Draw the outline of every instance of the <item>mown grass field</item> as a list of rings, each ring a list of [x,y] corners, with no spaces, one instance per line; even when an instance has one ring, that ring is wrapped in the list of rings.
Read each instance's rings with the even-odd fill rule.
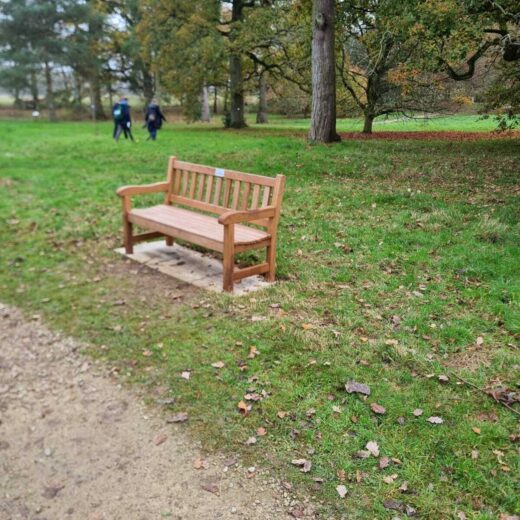
[[[135,130],[139,143],[111,142],[111,124],[0,122],[0,300],[42,316],[46,323],[95,345],[87,352],[110,365],[123,379],[142,384],[151,401],[159,395],[177,397],[170,412],[189,411],[188,430],[211,448],[241,453],[246,462],[271,469],[303,495],[311,495],[324,507],[320,517],[357,519],[405,517],[405,513],[384,506],[413,507],[418,518],[453,518],[496,519],[520,513],[519,490],[518,415],[481,392],[501,386],[518,393],[520,318],[519,139],[508,139],[467,142],[347,141],[331,146],[310,146],[290,123],[237,132],[199,125],[168,125],[156,143],[144,142],[144,131]],[[161,277],[148,288],[136,266],[129,265],[112,251],[121,244],[120,203],[114,192],[119,185],[162,181],[169,154],[186,160],[269,175],[285,173],[288,179],[281,223],[278,268],[279,283],[265,291],[238,298],[189,290],[184,296],[168,292],[169,281]],[[263,393],[267,395],[243,418],[236,405],[249,393]],[[366,399],[344,391],[348,379],[369,385],[372,394]],[[369,441],[378,442],[380,457],[357,458]],[[301,473],[290,460],[304,457],[312,462],[310,473]],[[253,445],[244,444],[261,426],[268,432]],[[343,500],[335,489],[342,483],[349,489]],[[386,408],[384,415],[372,412],[372,402]],[[378,467],[382,457],[393,459],[385,469]],[[255,358],[248,358],[252,345],[260,352]],[[426,421],[433,416],[442,418],[442,425]],[[192,371],[188,382],[180,376],[184,370]],[[220,370],[210,366],[219,360],[226,364]]]

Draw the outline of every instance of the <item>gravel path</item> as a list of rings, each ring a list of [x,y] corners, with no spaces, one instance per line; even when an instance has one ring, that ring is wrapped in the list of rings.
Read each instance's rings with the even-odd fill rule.
[[[80,345],[75,341],[50,332],[36,320],[26,320],[17,309],[0,304],[0,520],[28,519],[33,520],[150,520],[167,518],[176,520],[239,519],[262,520],[311,517],[312,513],[298,504],[267,477],[256,473],[252,475],[238,463],[215,455],[200,461],[201,451],[182,431],[182,426],[166,424],[160,413],[143,405],[137,397],[110,377],[102,365],[92,364],[78,352]]]

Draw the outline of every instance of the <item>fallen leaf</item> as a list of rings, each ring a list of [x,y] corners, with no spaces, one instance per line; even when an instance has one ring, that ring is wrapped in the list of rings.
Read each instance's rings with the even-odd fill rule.
[[[258,436],[262,437],[267,435],[267,430],[263,427],[259,427],[256,432]]]
[[[313,325],[309,323],[306,323],[302,324],[302,329],[305,330],[309,330],[313,328]]]
[[[392,339],[389,339],[385,340],[385,342],[386,345],[394,346],[398,345],[398,340]]]
[[[386,509],[395,510],[401,511],[403,508],[403,503],[395,500],[384,500],[383,505]]]
[[[394,474],[386,476],[383,479],[384,482],[388,484],[391,484],[398,478],[398,474]]]
[[[209,463],[200,457],[196,459],[193,464],[193,467],[198,470],[204,469],[208,469],[209,467]]]
[[[217,484],[213,483],[203,483],[202,485],[201,483],[201,488],[204,490],[214,494],[218,494],[219,490],[219,486]]]
[[[154,439],[154,444],[157,446],[163,444],[167,439],[167,435],[164,433],[159,433]]]
[[[231,456],[224,461],[224,466],[229,467],[236,465],[238,462],[238,458],[235,456]]]
[[[474,433],[479,434],[481,433],[481,429],[477,427],[473,427],[472,430]]]
[[[345,388],[348,394],[349,393],[358,393],[369,396],[371,392],[370,389],[367,385],[351,380],[346,383]]]
[[[280,419],[283,419],[287,414],[287,412],[283,411],[279,411],[278,410],[277,415]]]
[[[379,461],[379,467],[380,469],[384,469],[390,465],[391,461],[389,457],[383,456]]]
[[[406,505],[405,508],[405,512],[408,517],[412,517],[416,515],[417,512],[416,509],[409,505]]]
[[[386,413],[386,409],[382,406],[376,403],[371,403],[370,406],[373,412],[377,414],[382,415]]]
[[[180,412],[166,419],[167,424],[168,423],[175,423],[186,422],[188,419],[188,413],[184,412]]]
[[[471,458],[475,460],[478,459],[479,455],[479,451],[477,450],[472,450],[471,453]]]
[[[476,340],[476,347],[480,348],[483,344],[484,342],[484,338],[482,336],[478,336]]]
[[[300,471],[306,473],[310,471],[312,466],[312,464],[309,460],[305,459],[294,459],[290,462],[294,465],[300,467]]]
[[[343,482],[346,480],[346,474],[345,470],[341,470],[343,469],[336,471],[336,474],[339,480]]]
[[[440,375],[439,374],[438,379],[441,383],[448,383],[449,381],[449,377],[445,375]]]
[[[156,401],[155,401],[157,404],[166,406],[167,405],[171,405],[175,404],[176,400],[175,398],[171,397],[172,398],[156,399]]]
[[[44,487],[42,494],[43,497],[49,499],[53,499],[58,493],[60,491],[65,487],[65,485],[60,483],[54,483]]]
[[[249,446],[253,445],[251,444],[256,444],[256,437],[249,437],[249,439],[247,439],[246,444]]]
[[[347,494],[347,489],[345,485],[338,485],[336,488],[336,490],[340,498],[344,498]]]
[[[375,457],[378,457],[380,453],[378,444],[374,441],[370,441],[366,444],[365,448],[369,453]]]
[[[399,488],[400,491],[404,493],[408,491],[408,481],[404,481],[400,487]]]
[[[153,355],[153,353],[149,350],[144,350],[142,353],[143,356],[145,357],[149,357]]]
[[[248,415],[249,411],[253,408],[252,407],[251,405],[247,405],[244,401],[240,401],[237,406],[240,411],[244,416]]]
[[[338,413],[338,414],[342,413],[342,411],[341,407],[335,405],[331,407],[333,408],[332,409],[334,413]]]
[[[181,373],[181,377],[186,380],[189,380],[191,375],[191,372],[189,371],[184,371]]]
[[[258,355],[261,353],[257,350],[256,346],[251,346],[250,349],[250,353],[249,351],[248,357],[249,359],[253,359]]]
[[[256,402],[262,400],[262,396],[260,394],[256,393],[249,393],[244,395],[244,399],[250,401],[254,401]]]
[[[355,455],[358,458],[365,459],[370,457],[370,452],[366,450],[360,450],[356,452]]]
[[[423,410],[419,408],[418,408],[413,411],[413,415],[416,417],[420,417],[423,413]]]
[[[428,418],[427,421],[432,424],[443,424],[444,420],[440,417],[436,416],[432,416]]]
[[[219,369],[223,368],[225,365],[225,363],[221,361],[217,361],[217,362],[211,364],[212,367]]]
[[[305,515],[305,513],[303,509],[301,508],[295,508],[290,511],[289,512],[290,515],[295,518],[303,518]]]

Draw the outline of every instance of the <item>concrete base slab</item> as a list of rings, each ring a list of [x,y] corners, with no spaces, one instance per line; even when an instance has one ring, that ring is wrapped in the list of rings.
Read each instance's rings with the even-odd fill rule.
[[[126,255],[124,248],[117,248],[116,252],[162,273],[199,287],[216,292],[222,292],[223,276],[223,266],[219,260],[176,244],[168,247],[163,240],[159,241],[138,244],[134,246],[134,254]],[[260,276],[251,276],[235,283],[233,295],[241,295],[272,285]]]

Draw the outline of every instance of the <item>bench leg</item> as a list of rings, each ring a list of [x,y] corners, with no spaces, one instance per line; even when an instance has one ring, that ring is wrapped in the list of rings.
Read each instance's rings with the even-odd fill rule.
[[[268,282],[275,282],[276,262],[276,243],[271,242],[271,243],[266,249],[266,260],[269,265],[269,271],[266,272],[264,276]]]
[[[133,254],[133,250],[132,229],[132,223],[128,222],[127,218],[125,217],[123,218],[124,238],[124,245],[126,254]]]
[[[174,238],[169,236],[166,236],[165,238],[165,242],[167,246],[173,246],[174,242]]]
[[[233,283],[234,261],[234,224],[224,226],[224,240],[223,263],[223,290],[226,292],[233,292]]]

